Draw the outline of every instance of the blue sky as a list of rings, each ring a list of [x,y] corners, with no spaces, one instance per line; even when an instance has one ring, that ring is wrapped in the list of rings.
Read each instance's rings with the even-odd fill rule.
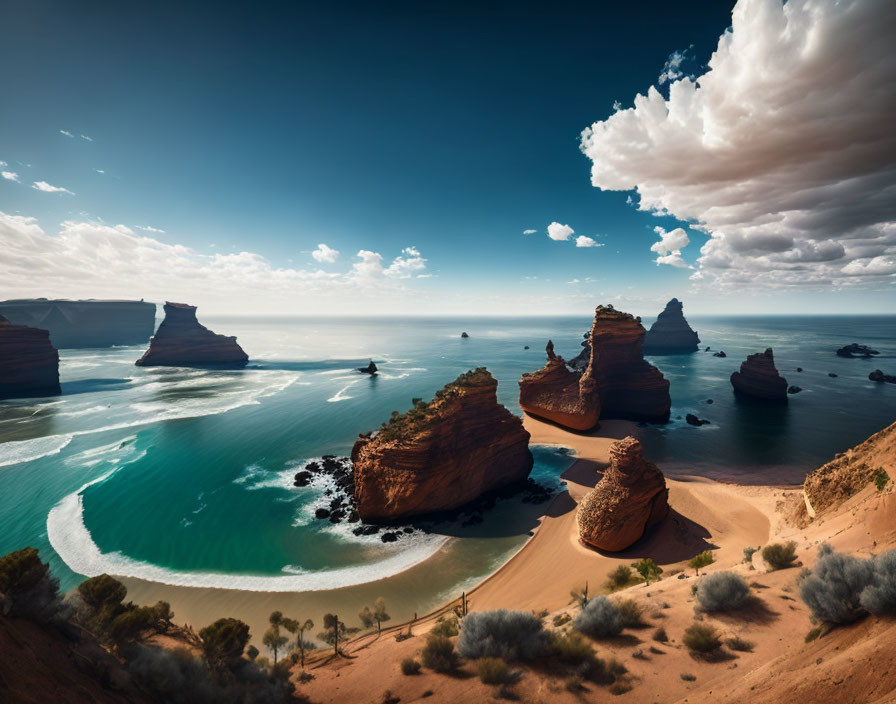
[[[689,229],[680,255],[651,246],[682,223],[662,211],[700,222],[707,207],[661,195],[668,171],[603,174],[592,186],[591,165],[610,153],[631,164],[630,139],[612,133],[587,156],[580,149],[581,130],[623,112],[653,85],[666,97],[671,81],[658,81],[665,65],[673,79],[702,74],[731,18],[732,3],[454,3],[426,8],[417,3],[171,4],[39,1],[3,5],[0,81],[6,92],[0,115],[0,167],[16,177],[0,179],[0,210],[8,219],[0,237],[28,243],[0,282],[0,295],[188,297],[214,311],[266,307],[277,312],[351,312],[362,300],[380,312],[580,313],[612,299],[644,314],[675,294],[697,312],[763,312],[773,300],[779,312],[812,310],[821,301],[833,312],[888,310],[894,300],[890,209],[873,225],[886,231],[867,249],[833,260],[865,269],[834,279],[827,273],[800,281],[806,256],[800,236],[786,235],[800,255],[767,267],[766,250],[740,247],[774,281],[784,265],[786,283],[771,294],[759,276],[700,278],[699,249],[712,234]],[[743,36],[752,32],[769,2],[754,0],[744,9]],[[145,280],[136,280],[124,261],[135,245],[147,266]],[[181,283],[192,257],[207,275],[205,285]],[[570,241],[554,241],[545,234],[553,221],[575,229]],[[334,262],[311,257],[320,242],[340,253]],[[169,259],[179,256],[177,280],[156,275]],[[724,252],[709,253],[731,271],[731,233]],[[646,184],[642,190],[604,190],[627,182]],[[637,208],[645,192],[652,193],[653,211]],[[579,235],[591,237],[600,247],[575,247]],[[262,292],[255,282],[275,278],[283,282]],[[120,237],[149,238],[153,243],[118,242]],[[738,225],[749,234],[755,212]],[[39,191],[38,182],[70,191]],[[680,67],[674,52],[688,50]],[[868,169],[877,175],[893,162]]]

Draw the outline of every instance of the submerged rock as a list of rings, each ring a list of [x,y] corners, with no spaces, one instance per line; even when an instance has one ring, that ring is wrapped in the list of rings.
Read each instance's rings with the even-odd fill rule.
[[[728,357],[727,356],[725,352],[720,350],[720,351],[713,353],[712,357],[724,358]]]
[[[795,394],[799,393],[803,390],[800,386],[792,385],[787,388],[787,393],[792,395]]]
[[[780,376],[774,364],[773,352],[771,348],[767,348],[763,353],[752,354],[741,364],[740,371],[732,373],[730,380],[734,388],[735,392],[752,398],[769,401],[786,401],[788,387],[786,379]]]
[[[614,551],[624,550],[642,537],[648,529],[663,520],[669,512],[668,492],[663,475],[655,465],[644,460],[640,443],[634,437],[627,437],[610,445],[610,464],[597,484],[582,500],[577,510],[577,522],[580,540],[601,550]]]
[[[430,403],[419,402],[404,415],[396,415],[377,432],[360,436],[352,450],[352,458],[355,503],[360,517],[366,521],[392,521],[404,517],[452,510],[471,502],[489,491],[523,482],[531,470],[534,461],[528,448],[529,434],[523,427],[521,420],[497,402],[497,382],[487,369],[481,368],[462,375],[439,391]]]
[[[861,345],[856,343],[851,344],[840,348],[836,351],[837,356],[848,358],[858,357],[867,358],[879,354],[879,352],[865,345]]]
[[[244,366],[248,360],[248,356],[237,343],[235,337],[216,334],[198,323],[196,316],[196,306],[179,303],[165,302],[165,317],[152,339],[148,350],[135,364],[139,366],[188,366],[197,365]]]
[[[643,349],[645,354],[657,355],[690,353],[698,350],[699,338],[697,334],[688,324],[683,314],[683,305],[677,298],[673,298],[667,303],[665,308],[659,315],[645,336]]]
[[[706,424],[710,424],[710,421],[703,419],[698,418],[696,415],[690,413],[686,415],[685,419],[688,424],[694,426],[701,426]]]
[[[877,369],[869,374],[869,380],[880,383],[892,383],[896,384],[896,376],[884,374],[881,369]]]
[[[59,357],[57,351],[50,342],[50,333],[46,330],[13,324],[0,315],[0,399],[47,396],[61,393],[59,381]]]

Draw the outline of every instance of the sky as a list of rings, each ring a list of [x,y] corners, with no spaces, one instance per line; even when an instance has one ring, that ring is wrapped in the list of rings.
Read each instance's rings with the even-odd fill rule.
[[[118,297],[198,303],[201,313],[477,315],[587,314],[600,302],[650,316],[675,295],[691,314],[878,313],[896,310],[896,54],[896,3],[886,0],[753,0],[667,3],[523,2],[133,3],[5,0],[0,15],[0,297]]]

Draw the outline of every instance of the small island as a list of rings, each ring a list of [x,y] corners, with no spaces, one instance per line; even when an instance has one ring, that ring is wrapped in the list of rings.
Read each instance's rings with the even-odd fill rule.
[[[235,367],[244,366],[248,361],[248,356],[237,343],[235,337],[216,334],[199,323],[196,316],[196,306],[181,303],[165,302],[165,318],[152,339],[149,348],[140,359],[134,363],[138,366],[224,366]]]

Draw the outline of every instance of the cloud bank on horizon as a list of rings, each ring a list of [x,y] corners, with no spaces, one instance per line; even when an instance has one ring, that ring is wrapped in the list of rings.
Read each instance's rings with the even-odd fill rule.
[[[661,74],[670,82],[668,99],[655,87],[635,97],[633,108],[615,107],[615,113],[583,130],[580,147],[592,163],[591,184],[605,190],[636,190],[640,197],[639,209],[676,218],[709,236],[700,250],[692,280],[724,287],[752,284],[786,286],[892,283],[896,277],[896,134],[892,121],[896,111],[896,54],[891,47],[896,31],[896,4],[889,0],[788,0],[739,0],[733,11],[732,26],[722,36],[704,74],[693,79],[679,74],[682,53],[673,54]],[[659,255],[655,262],[682,268],[690,266],[682,255],[690,240],[681,227],[669,232],[657,227],[661,239],[650,248]]]

